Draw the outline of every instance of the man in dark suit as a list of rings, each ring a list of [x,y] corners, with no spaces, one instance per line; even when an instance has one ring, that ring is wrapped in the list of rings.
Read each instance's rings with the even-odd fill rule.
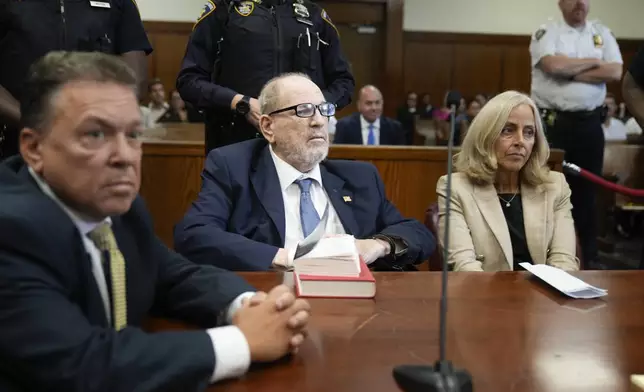
[[[140,183],[141,139],[141,115],[137,103],[134,73],[119,58],[99,53],[52,52],[36,63],[31,70],[21,104],[24,126],[20,138],[21,154],[0,165],[0,371],[0,386],[11,384],[19,391],[185,391],[204,390],[209,383],[245,374],[250,362],[276,360],[301,344],[308,315],[308,304],[296,298],[282,285],[267,293],[256,293],[242,278],[211,266],[199,266],[168,250],[153,233],[150,219],[142,201],[136,197]],[[138,328],[149,314],[182,320],[207,330],[149,334]]]
[[[295,247],[319,224],[328,205],[329,211],[325,234],[349,234],[355,237],[358,250],[367,264],[375,268],[401,270],[426,259],[434,249],[435,241],[430,232],[418,221],[404,218],[387,199],[382,181],[375,167],[369,163],[352,161],[325,160],[328,152],[328,118],[334,114],[336,106],[325,101],[321,90],[305,76],[289,74],[270,81],[260,95],[261,112],[260,127],[266,140],[253,140],[213,150],[208,156],[203,174],[202,190],[182,221],[176,226],[174,238],[177,251],[198,264],[212,264],[231,270],[262,270],[292,267]]]
[[[360,90],[358,102],[357,104],[359,112],[346,117],[339,120],[336,126],[336,130],[333,142],[335,144],[383,145],[406,145],[406,136],[401,124],[396,120],[382,116],[383,108],[383,98],[381,93],[375,86],[367,85]]]

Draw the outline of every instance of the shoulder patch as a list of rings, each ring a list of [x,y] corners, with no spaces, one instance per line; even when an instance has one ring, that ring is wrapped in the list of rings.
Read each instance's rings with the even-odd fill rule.
[[[195,26],[213,12],[216,8],[216,7],[215,3],[211,0],[207,0],[207,1],[200,15],[195,24]]]
[[[321,18],[326,22],[335,30],[338,37],[340,36],[339,32],[336,27],[333,23],[329,15],[324,8],[323,10],[322,8],[321,14]]]
[[[546,31],[544,28],[539,28],[541,29],[537,30],[534,36],[534,37],[537,41],[539,40],[545,35]]]

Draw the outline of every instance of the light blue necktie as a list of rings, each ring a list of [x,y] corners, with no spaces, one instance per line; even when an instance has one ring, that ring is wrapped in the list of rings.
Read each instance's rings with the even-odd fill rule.
[[[301,189],[300,198],[300,217],[304,238],[308,237],[315,229],[320,221],[320,218],[315,208],[311,198],[310,189],[313,180],[309,178],[306,178],[295,181]]]
[[[368,128],[369,130],[368,136],[367,145],[375,145],[375,140],[374,127],[373,123],[370,123]]]

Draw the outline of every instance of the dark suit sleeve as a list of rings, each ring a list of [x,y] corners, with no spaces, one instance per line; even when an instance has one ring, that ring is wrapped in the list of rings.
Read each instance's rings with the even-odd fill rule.
[[[12,378],[30,390],[66,391],[71,392],[115,391],[204,390],[212,374],[215,358],[211,340],[205,331],[173,332],[148,334],[135,327],[128,327],[118,332],[112,329],[91,325],[76,303],[85,299],[77,297],[82,293],[72,292],[70,288],[84,283],[68,281],[78,274],[66,274],[53,268],[50,262],[34,255],[39,253],[31,250],[38,249],[50,240],[33,235],[33,228],[5,221],[0,224],[3,233],[12,232],[12,240],[0,240],[0,331],[0,372],[5,376]],[[82,268],[66,260],[58,260],[63,266],[66,262],[68,268]],[[82,254],[72,258],[76,260],[87,260]],[[22,248],[13,246],[19,237]]]
[[[221,108],[230,108],[232,100],[237,93],[230,89],[216,84],[212,82],[217,60],[218,42],[223,37],[222,25],[220,13],[228,13],[227,7],[222,2],[215,0],[206,7],[215,7],[211,9],[206,8],[204,12],[195,25],[188,42],[177,80],[177,89],[184,100],[199,109],[216,107]]]
[[[155,301],[152,312],[160,317],[175,319],[206,328],[215,327],[222,319],[222,310],[227,308],[238,296],[246,292],[251,292],[256,290],[237,274],[208,265],[199,265],[191,262],[180,255],[168,249],[153,232],[151,220],[143,206],[143,201],[139,197],[136,202],[138,212],[145,217],[145,226],[143,231],[150,233],[149,238],[151,259],[157,261],[159,268],[157,278]]]
[[[408,138],[407,132],[402,128],[402,124],[398,121],[394,120],[390,120],[391,127],[392,131],[392,145],[405,145],[410,144]]]
[[[197,199],[192,205],[180,223],[175,227],[174,236],[175,249],[192,261],[199,264],[212,265],[229,270],[242,271],[250,271],[267,270],[271,268],[272,262],[279,248],[274,246],[252,240],[241,235],[227,231],[227,226],[234,207],[235,200],[228,168],[224,158],[219,155],[218,151],[214,150],[208,155],[202,177],[202,188]]]
[[[328,101],[336,104],[339,110],[345,107],[351,102],[353,92],[355,87],[355,81],[350,71],[349,64],[342,51],[339,34],[330,17],[325,10],[318,7],[321,29],[321,36],[328,45],[321,44],[320,48],[323,66],[324,76],[326,88],[322,90],[325,97]]]
[[[338,121],[336,125],[336,129],[333,141],[333,144],[351,144],[349,138],[349,131],[347,121],[343,121],[344,119]]]
[[[435,249],[436,245],[435,239],[429,230],[420,222],[414,219],[407,219],[403,217],[397,209],[387,198],[385,192],[384,185],[376,168],[372,167],[374,179],[380,202],[378,221],[379,232],[390,237],[402,239],[407,246],[407,252],[395,261],[399,265],[419,263],[427,259]]]

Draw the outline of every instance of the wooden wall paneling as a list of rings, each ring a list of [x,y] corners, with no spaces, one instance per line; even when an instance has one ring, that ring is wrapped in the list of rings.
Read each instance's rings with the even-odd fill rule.
[[[529,93],[531,81],[531,62],[529,52],[530,36],[456,33],[418,32],[404,32],[403,78],[405,89],[420,93],[431,92],[434,105],[441,105],[445,91],[451,88],[459,90],[468,98],[479,92],[495,93],[513,89]],[[633,56],[644,42],[640,40],[618,39],[624,62],[624,71],[626,71]],[[608,84],[608,89],[621,102],[621,82]],[[396,99],[399,103],[405,98],[403,93],[397,97],[387,97],[388,100]],[[436,68],[440,69],[437,77],[431,74]],[[478,66],[476,72],[471,72],[470,67],[474,68]],[[447,76],[445,69],[454,71]],[[500,69],[497,61],[500,55]],[[429,64],[429,67],[418,66]]]
[[[454,47],[453,66],[453,70],[451,88],[458,91],[467,99],[471,99],[478,93],[496,93],[500,88],[502,77],[502,47],[482,44],[456,44]]]
[[[432,95],[432,101],[434,105],[442,105],[445,93],[452,85],[452,58],[454,54],[454,47],[449,44],[437,43],[409,42],[405,44],[404,57],[404,91],[398,100],[398,104],[403,103],[406,98],[405,95],[407,91],[414,91],[419,94],[428,93]],[[386,98],[393,101],[393,96]]]
[[[529,94],[531,82],[531,71],[525,72],[531,69],[531,61],[529,52],[527,47],[516,45],[505,45],[502,47],[503,53],[502,80],[501,80],[500,91],[515,90]]]
[[[352,73],[355,80],[355,86],[352,103],[337,113],[336,116],[338,119],[355,112],[357,110],[356,106],[359,90],[365,85],[372,84],[383,90],[384,58],[385,53],[383,49],[385,38],[384,23],[373,25],[376,29],[375,34],[364,34],[357,31],[358,24],[350,24],[336,25],[341,35],[343,50],[350,64]]]
[[[154,231],[168,247],[173,248],[173,229],[175,224],[180,221],[190,205],[196,198],[201,188],[201,179],[200,175],[204,165],[203,144],[189,144],[181,143],[166,144],[145,143],[143,151],[141,188],[140,193],[153,217]]]
[[[335,25],[350,24],[377,24],[385,21],[385,10],[383,2],[376,3],[364,2],[356,2],[352,0],[339,2],[326,0],[327,1],[318,1],[317,4],[324,8],[327,12]]]
[[[385,71],[386,85],[384,91],[385,98],[391,103],[385,106],[385,114],[389,116],[395,116],[396,110],[404,96],[403,84],[404,84],[403,60],[404,52],[404,38],[403,24],[404,0],[387,0],[386,11],[387,34],[385,52]]]

